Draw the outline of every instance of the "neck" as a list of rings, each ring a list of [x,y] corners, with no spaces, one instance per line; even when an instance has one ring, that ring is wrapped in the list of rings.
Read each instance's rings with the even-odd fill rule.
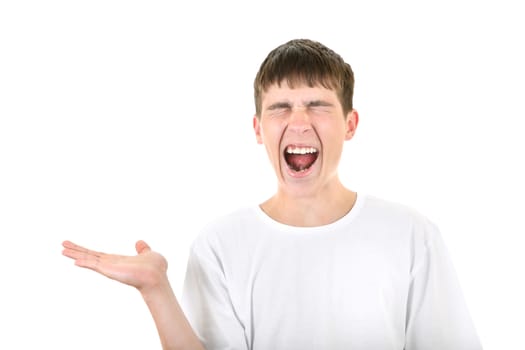
[[[322,191],[306,196],[300,196],[287,193],[283,191],[279,191],[272,197],[260,205],[263,211],[273,219],[287,225],[303,227],[312,227],[326,225],[334,222],[340,219],[350,211],[354,205],[357,197],[356,193],[349,190],[339,183],[335,188]]]

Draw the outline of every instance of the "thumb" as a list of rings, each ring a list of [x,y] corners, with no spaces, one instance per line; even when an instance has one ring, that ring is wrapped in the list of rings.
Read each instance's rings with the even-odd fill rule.
[[[145,242],[142,240],[140,240],[136,242],[135,247],[138,254],[146,253],[147,252],[151,250],[150,246]]]

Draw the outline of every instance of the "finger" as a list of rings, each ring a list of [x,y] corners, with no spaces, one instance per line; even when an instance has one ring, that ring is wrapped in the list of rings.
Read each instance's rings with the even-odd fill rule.
[[[66,240],[62,242],[62,246],[65,248],[76,249],[76,248],[85,249],[85,248],[78,245],[68,240]]]
[[[93,269],[97,267],[99,263],[103,256],[98,255],[94,255],[79,251],[70,249],[64,249],[62,253],[63,255],[72,259],[75,261],[75,265],[83,267],[87,267]]]
[[[100,267],[100,258],[98,257],[91,257],[87,258],[80,258],[75,260],[75,265],[83,268],[87,268],[98,272]]]
[[[62,244],[64,248],[76,250],[81,251],[87,251],[88,249],[79,245],[76,244],[70,241],[66,240],[65,242],[64,240]]]
[[[63,250],[65,251],[67,250],[76,251],[90,255],[99,256],[99,257],[104,255],[104,253],[88,249],[82,246],[76,244],[70,241],[65,240],[62,244],[65,249]]]
[[[106,257],[106,254],[99,252],[94,251],[75,244],[69,241],[64,241],[63,244],[64,248],[62,252],[63,255],[74,260],[75,260],[75,265],[92,269],[97,270],[101,258]]]
[[[87,259],[91,256],[93,257],[97,257],[97,255],[91,255],[89,254],[85,251],[76,250],[76,249],[65,248],[64,250],[63,248],[62,254],[67,257],[77,260],[78,259]]]
[[[77,246],[77,245],[70,241],[66,240],[62,242],[62,246],[67,249],[71,249]]]
[[[152,250],[151,249],[150,246],[144,241],[142,240],[140,240],[136,242],[135,247],[138,254],[145,253]]]

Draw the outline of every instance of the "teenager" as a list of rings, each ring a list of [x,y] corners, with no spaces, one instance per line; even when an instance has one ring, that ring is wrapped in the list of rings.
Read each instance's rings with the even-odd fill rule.
[[[253,124],[256,140],[265,147],[276,176],[276,193],[259,205],[243,207],[208,224],[197,237],[191,248],[180,306],[170,286],[166,273],[166,260],[142,241],[136,243],[137,256],[121,256],[96,252],[65,241],[63,254],[75,260],[76,264],[137,288],[141,293],[153,316],[164,349],[255,349],[458,350],[480,350],[481,346],[463,297],[454,268],[438,228],[423,215],[403,205],[353,191],[343,185],[338,175],[338,168],[344,144],[354,136],[360,117],[353,105],[354,76],[351,67],[336,53],[319,42],[298,38],[285,43],[271,51],[261,65],[254,82],[255,112]]]

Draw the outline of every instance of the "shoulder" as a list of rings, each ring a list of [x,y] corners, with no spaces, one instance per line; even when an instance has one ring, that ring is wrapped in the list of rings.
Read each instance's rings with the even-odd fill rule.
[[[377,218],[379,217],[385,219],[393,219],[400,218],[398,219],[415,218],[424,218],[423,214],[417,210],[415,208],[404,203],[399,202],[378,197],[373,195],[366,194],[362,196],[362,213],[366,215],[372,215]]]
[[[413,207],[407,204],[391,200],[381,198],[371,195],[365,195],[360,213],[360,219],[367,225],[384,228],[390,231],[400,230],[406,233],[425,236],[438,234],[438,227],[431,219],[421,212]]]
[[[254,206],[244,206],[220,216],[218,216],[205,223],[198,237],[214,235],[220,234],[222,232],[238,231],[250,226],[258,219],[257,210],[257,206],[253,205]]]
[[[411,206],[401,203],[372,196],[367,196],[363,204],[360,217],[360,228],[366,233],[367,237],[373,237],[378,238],[374,242],[381,242],[390,248],[394,247],[398,252],[404,252],[410,259],[411,268],[414,272],[417,266],[423,266],[422,263],[428,260],[429,254],[443,257],[442,253],[446,251],[445,243],[437,224],[418,210]]]
[[[235,210],[214,218],[204,224],[201,230],[193,242],[192,247],[193,250],[207,250],[211,249],[215,251],[230,247],[243,238],[257,219],[257,207],[254,205],[241,207]]]

